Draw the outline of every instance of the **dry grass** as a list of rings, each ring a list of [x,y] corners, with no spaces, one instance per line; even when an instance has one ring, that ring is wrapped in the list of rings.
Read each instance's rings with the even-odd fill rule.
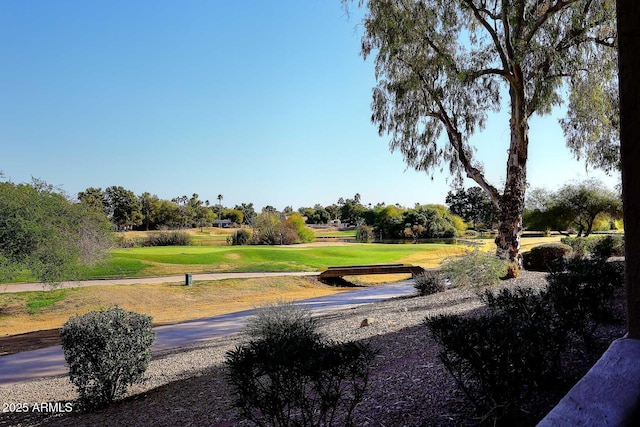
[[[191,286],[165,283],[123,286],[100,286],[70,289],[66,291],[64,298],[50,306],[42,308],[38,313],[31,314],[27,304],[29,294],[0,294],[0,329],[4,335],[12,335],[35,331],[60,328],[72,315],[85,313],[89,311],[116,305],[128,310],[149,314],[153,316],[155,324],[173,323],[250,309],[281,300],[298,300],[334,294],[351,288],[336,288],[318,282],[315,278],[301,277],[268,277],[264,278],[196,282]]]

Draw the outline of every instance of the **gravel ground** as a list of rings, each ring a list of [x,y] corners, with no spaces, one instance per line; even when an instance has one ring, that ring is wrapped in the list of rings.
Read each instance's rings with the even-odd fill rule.
[[[445,313],[465,313],[472,315],[483,307],[474,290],[453,289],[429,296],[400,298],[340,311],[319,317],[320,330],[329,338],[341,341],[367,341],[380,351],[374,362],[365,399],[357,408],[354,416],[357,426],[439,426],[460,425],[469,409],[467,403],[438,359],[439,347],[428,335],[427,330],[422,324],[425,317]],[[7,404],[26,404],[27,413],[0,413],[0,426],[19,425],[92,426],[242,426],[246,424],[233,406],[222,365],[226,353],[247,338],[240,333],[195,345],[168,351],[155,357],[148,370],[145,384],[132,386],[127,397],[96,413],[62,412],[73,407],[64,405],[77,397],[67,377],[46,379],[0,388],[0,401],[7,410]],[[505,282],[500,286],[542,286],[546,284],[543,273],[523,272],[519,278]],[[34,410],[34,404],[42,402],[59,403],[57,407]],[[363,319],[368,319],[369,326],[361,327]]]

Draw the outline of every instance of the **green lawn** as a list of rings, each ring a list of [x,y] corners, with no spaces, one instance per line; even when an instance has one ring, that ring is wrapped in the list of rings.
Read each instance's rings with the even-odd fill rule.
[[[460,245],[432,244],[416,245],[409,244],[404,245],[368,244],[364,245],[298,247],[242,246],[207,246],[134,248],[113,250],[111,260],[105,265],[84,271],[85,278],[118,277],[138,277],[181,273],[186,271],[195,272],[236,272],[287,271],[318,271],[329,266],[387,263],[402,263],[423,264],[436,258],[443,258],[462,251],[464,247]]]

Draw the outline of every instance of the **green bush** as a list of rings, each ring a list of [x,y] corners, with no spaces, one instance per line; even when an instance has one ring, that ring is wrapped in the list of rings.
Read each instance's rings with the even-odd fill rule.
[[[582,260],[571,260],[565,263],[563,271],[551,273],[547,279],[549,283],[547,290],[549,298],[560,318],[564,324],[564,328],[582,337],[588,350],[592,347],[594,333],[598,326],[615,321],[613,298],[616,291],[624,286],[624,265],[620,263],[613,263],[607,262],[603,259],[596,259],[590,260],[584,259]]]
[[[537,386],[556,377],[561,343],[557,340],[550,340],[547,328],[544,321],[549,319],[548,311],[531,305],[537,316],[529,317],[501,312],[474,318],[464,318],[460,316],[442,315],[426,320],[426,324],[435,340],[444,347],[439,357],[460,388],[481,412],[486,412],[492,409],[501,408],[501,414],[494,414],[498,417],[514,411],[516,404],[526,400]]]
[[[561,242],[572,247],[575,258],[582,258],[588,255],[598,258],[608,258],[612,256],[624,256],[624,235],[591,235],[587,237],[564,237]]]
[[[414,288],[418,290],[419,295],[423,296],[430,295],[436,293],[445,291],[445,282],[443,277],[441,277],[440,273],[435,271],[425,271],[425,272],[414,275]]]
[[[261,426],[306,426],[353,425],[352,413],[356,405],[362,400],[367,384],[370,364],[375,354],[369,345],[350,343],[341,344],[325,340],[316,330],[316,323],[305,310],[286,304],[261,310],[256,317],[248,323],[247,331],[252,339],[246,344],[227,353],[226,364],[229,370],[229,381],[236,393],[236,403],[246,418]]]
[[[252,234],[248,229],[242,228],[238,230],[231,236],[231,244],[235,246],[238,245],[247,245],[249,242],[251,238]]]
[[[441,270],[443,277],[449,280],[454,287],[483,287],[497,284],[507,274],[508,262],[495,256],[495,254],[476,249],[460,257],[447,259],[443,262]]]
[[[613,256],[625,256],[625,249],[624,236],[620,235],[608,235],[598,239],[594,245],[591,251],[592,256],[598,258],[607,259]]]
[[[145,315],[126,311],[116,306],[105,310],[90,312],[84,315],[71,317],[63,326],[60,332],[65,359],[69,367],[70,380],[77,388],[82,408],[91,409],[106,405],[125,392],[128,386],[141,381],[151,358],[151,347],[155,339],[155,334],[152,330],[152,317]]]
[[[594,332],[599,325],[615,321],[614,296],[624,283],[624,267],[622,263],[607,262],[602,259],[568,260],[562,264],[562,270],[548,275],[549,286],[542,291],[526,288],[505,289],[496,294],[487,290],[480,296],[488,307],[488,313],[478,318],[468,318],[460,316],[439,316],[425,321],[435,340],[443,346],[440,358],[460,387],[481,412],[493,411],[491,419],[516,415],[519,408],[531,401],[530,392],[537,388],[555,384],[557,377],[571,373],[561,371],[560,361],[574,336],[582,337],[587,353],[597,355],[599,350],[594,347]]]
[[[150,234],[143,242],[143,246],[189,246],[192,244],[192,240],[191,235],[185,232],[175,231],[170,232],[162,232]]]
[[[523,253],[523,265],[526,270],[537,271],[556,271],[562,268],[563,260],[570,256],[572,250],[570,246],[560,243],[549,243],[533,247],[530,252]]]

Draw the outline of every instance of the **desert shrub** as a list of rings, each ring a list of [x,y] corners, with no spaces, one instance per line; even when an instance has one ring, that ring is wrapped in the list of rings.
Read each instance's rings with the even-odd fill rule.
[[[236,403],[246,418],[261,426],[291,426],[352,425],[352,413],[356,405],[362,400],[368,380],[369,367],[375,353],[369,345],[354,343],[341,344],[326,340],[316,330],[316,324],[306,310],[283,304],[259,311],[256,318],[248,322],[247,331],[252,339],[247,343],[228,352],[225,363],[229,369],[229,381],[236,393]]]
[[[592,237],[564,237],[561,239],[561,243],[570,246],[572,249],[571,257],[573,258],[580,259],[586,257],[591,250],[595,241]]]
[[[231,244],[234,245],[244,245],[248,244],[250,240],[252,235],[250,231],[248,229],[242,228],[238,230],[231,236]]]
[[[496,418],[515,413],[519,404],[526,401],[534,389],[552,381],[557,377],[560,367],[560,356],[565,346],[567,333],[562,324],[557,318],[554,308],[546,294],[529,288],[502,289],[498,294],[487,290],[480,296],[489,308],[489,314],[475,318],[464,318],[460,316],[447,315],[426,319],[426,324],[435,340],[444,347],[439,357],[460,388],[480,412],[495,411],[492,416]]]
[[[616,256],[624,256],[625,247],[624,242],[624,237],[621,235],[608,235],[598,239],[591,249],[591,255],[596,258],[608,259],[609,257]]]
[[[460,257],[446,259],[442,265],[441,271],[444,278],[449,279],[451,283],[454,287],[480,287],[493,285],[499,283],[501,278],[506,275],[508,262],[499,258],[494,254],[476,249]]]
[[[502,278],[505,279],[513,279],[518,277],[520,272],[520,268],[518,263],[514,262],[509,262],[507,266],[507,270],[506,275]]]
[[[439,357],[460,388],[479,409],[492,419],[515,415],[518,408],[530,401],[530,392],[537,388],[555,384],[559,376],[570,373],[561,371],[560,359],[574,336],[582,337],[587,352],[592,355],[599,354],[594,347],[594,331],[600,325],[616,320],[614,313],[615,292],[622,287],[624,276],[624,264],[607,262],[602,259],[568,260],[558,272],[551,273],[548,277],[549,287],[540,291],[528,288],[505,289],[497,293],[486,290],[480,297],[488,306],[488,313],[476,319],[450,315],[434,317],[425,321],[435,340],[444,347]]]
[[[574,258],[582,258],[588,255],[593,257],[608,258],[612,256],[624,256],[624,235],[591,235],[587,237],[564,237],[561,242],[572,247]]]
[[[94,311],[84,315],[71,317],[63,326],[60,332],[65,359],[69,367],[70,380],[77,388],[82,408],[91,409],[106,405],[125,392],[129,385],[140,382],[151,358],[151,346],[155,339],[155,334],[152,330],[152,317],[145,315],[126,311],[118,307],[112,307],[106,310]]]
[[[523,254],[523,265],[525,269],[535,271],[556,271],[562,268],[562,261],[571,254],[571,247],[565,244],[559,243],[549,243],[534,247],[528,252]]]
[[[436,271],[425,271],[425,272],[414,275],[414,288],[419,291],[419,295],[423,296],[430,295],[436,293],[445,291],[445,282],[443,277],[441,277],[440,273]]]
[[[191,235],[185,232],[177,231],[172,231],[170,232],[165,232],[153,233],[148,236],[143,242],[143,246],[190,246],[192,242]]]
[[[257,310],[255,315],[248,320],[245,325],[244,330],[253,340],[276,340],[282,335],[290,334],[303,337],[307,337],[313,340],[319,340],[321,337],[317,330],[317,322],[311,315],[310,311],[297,306],[292,303],[286,303],[282,302],[274,305],[268,305]]]
[[[144,238],[129,238],[122,234],[116,233],[115,242],[115,246],[118,248],[130,248],[139,247],[143,246]]]
[[[622,288],[624,284],[624,265],[620,263],[610,263],[602,259],[582,260],[571,260],[565,263],[563,271],[551,273],[547,279],[549,283],[547,290],[550,299],[558,315],[564,324],[564,328],[577,334],[582,337],[588,350],[593,346],[593,335],[598,326],[615,321],[615,312],[613,303],[616,290]]]
[[[534,297],[528,294],[505,294],[498,299],[507,307],[503,310],[497,307],[493,313],[479,317],[466,318],[452,315],[442,315],[426,320],[426,324],[435,340],[444,347],[439,357],[460,388],[479,411],[486,412],[490,410],[499,411],[493,415],[499,417],[513,412],[519,402],[525,400],[538,385],[554,378],[557,372],[562,341],[558,339],[549,339],[549,328],[551,313],[540,297]],[[512,308],[516,306],[525,306],[533,316],[526,316]],[[515,297],[515,302],[504,301]]]

